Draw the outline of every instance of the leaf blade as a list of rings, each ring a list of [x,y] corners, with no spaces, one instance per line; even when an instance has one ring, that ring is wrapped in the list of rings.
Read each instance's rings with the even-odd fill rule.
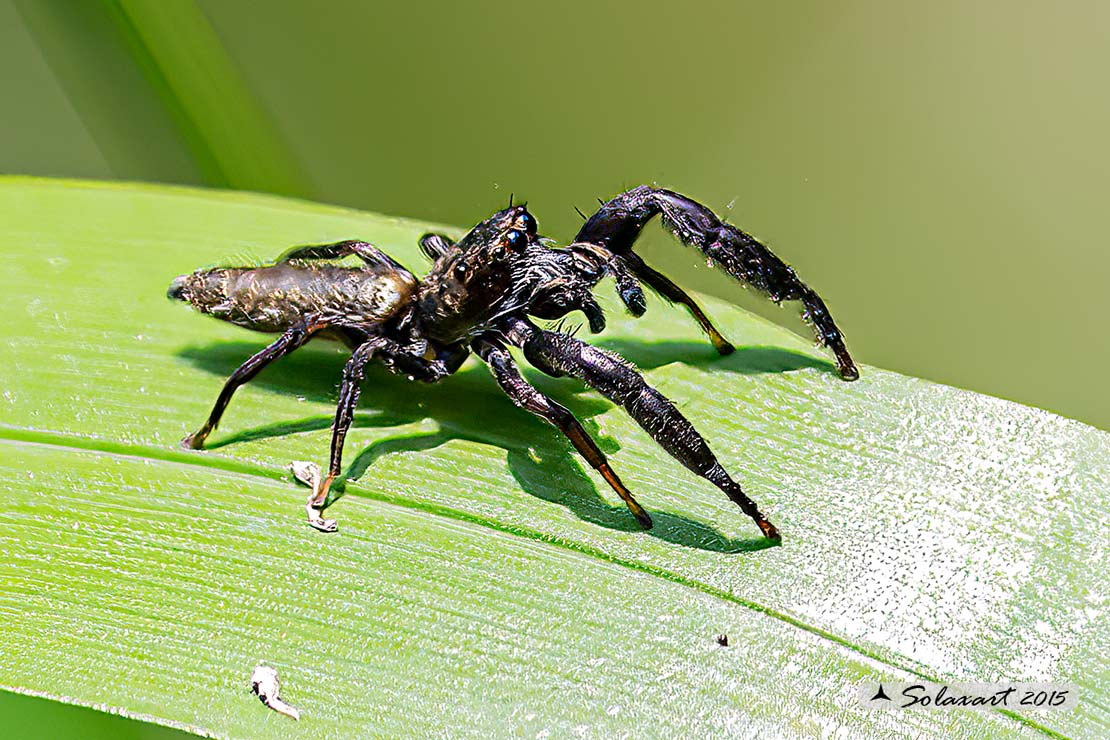
[[[633,424],[602,401],[559,381],[544,385],[598,431],[618,468],[660,524],[650,536],[632,530],[619,502],[609,501],[552,432],[501,398],[480,367],[469,368],[440,386],[418,389],[383,373],[372,374],[348,449],[367,469],[335,509],[345,529],[357,530],[376,506],[401,506],[421,513],[613,562],[727,605],[731,619],[757,621],[749,631],[787,630],[775,640],[818,640],[830,656],[851,651],[836,676],[874,671],[985,680],[984,673],[1015,680],[1016,649],[1006,643],[1018,629],[1045,622],[1049,634],[1022,642],[1028,671],[1079,681],[1094,701],[1080,706],[1076,736],[1095,735],[1107,716],[1096,699],[1106,693],[1098,662],[1105,639],[1100,614],[1075,627],[1085,605],[1045,600],[1014,570],[985,571],[970,559],[986,554],[990,569],[1013,559],[1036,573],[1038,580],[1079,594],[1093,586],[1107,557],[1096,527],[1107,516],[1105,500],[1082,501],[1105,480],[1106,435],[1049,414],[875,370],[853,385],[833,379],[826,364],[789,333],[710,304],[732,337],[754,343],[729,360],[713,360],[683,316],[655,303],[647,340],[641,324],[618,318],[599,342],[634,356],[661,390],[675,398],[788,537],[782,549],[743,553],[754,533],[733,506],[669,461]],[[0,184],[12,280],[0,308],[17,317],[39,300],[33,322],[11,326],[5,342],[17,372],[4,382],[10,411],[0,437],[27,442],[48,442],[202,468],[204,477],[247,473],[265,489],[290,459],[319,458],[325,447],[340,356],[327,350],[298,353],[239,392],[212,451],[194,456],[175,450],[176,440],[202,417],[228,371],[255,346],[240,331],[195,317],[161,296],[172,275],[218,259],[246,239],[265,257],[291,244],[359,236],[375,241],[413,268],[420,265],[413,244],[424,225],[271,199],[156,188],[104,187],[12,180]],[[1023,516],[1051,507],[1071,538],[1075,558],[1061,554],[1060,539],[1041,540]],[[296,518],[298,492],[287,487],[271,516]],[[1002,508],[996,490],[1023,490],[1018,511]],[[993,718],[961,729],[970,736],[1001,731]],[[879,731],[843,708],[853,729]],[[893,567],[909,574],[909,582],[879,576]],[[923,546],[933,569],[917,570]],[[1037,723],[1001,725],[1019,734]],[[990,628],[980,639],[963,622]],[[1072,646],[1064,655],[1055,646],[1065,638]],[[903,496],[933,492],[935,501]],[[125,284],[125,301],[112,296]]]
[[[271,192],[288,195],[308,195],[306,176],[270,119],[242,79],[203,12],[189,0],[152,6],[131,0],[102,0],[101,5],[118,30],[137,67],[141,69],[174,122],[209,185]]]

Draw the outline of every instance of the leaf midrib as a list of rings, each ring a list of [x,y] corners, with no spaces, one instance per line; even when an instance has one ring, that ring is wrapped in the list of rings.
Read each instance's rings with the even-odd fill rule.
[[[941,679],[918,668],[899,663],[840,636],[785,613],[703,582],[651,564],[621,558],[585,544],[525,527],[506,523],[451,507],[413,500],[356,485],[359,497],[387,505],[470,524],[574,553],[661,579],[776,620],[885,666],[928,682],[941,683]],[[141,445],[55,432],[0,425],[0,441],[12,444],[21,444],[75,451],[87,451],[109,456],[209,469],[255,478],[284,482],[288,479],[283,473],[264,466],[222,456],[203,455],[148,445]],[[1003,709],[991,709],[996,713],[1052,738],[1065,740],[1069,738],[1016,712]]]

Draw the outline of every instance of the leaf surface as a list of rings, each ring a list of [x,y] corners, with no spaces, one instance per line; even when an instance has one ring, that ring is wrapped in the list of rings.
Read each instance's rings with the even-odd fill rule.
[[[528,376],[583,419],[657,525],[646,534],[555,431],[510,403],[476,361],[434,387],[371,370],[346,450],[353,479],[332,509],[341,532],[324,536],[303,525],[305,493],[283,469],[292,460],[324,460],[344,353],[329,345],[311,346],[280,362],[238,392],[207,452],[185,453],[176,443],[203,420],[226,376],[268,339],[192,313],[163,297],[171,278],[200,266],[272,257],[291,245],[358,237],[374,242],[419,273],[427,268],[414,244],[427,225],[271,197],[171,188],[10,178],[0,180],[0,246],[5,254],[0,337],[0,483],[9,505],[0,517],[0,685],[224,737],[452,735],[595,733],[599,736],[1103,737],[1109,734],[1106,592],[1110,435],[1040,410],[871,368],[855,383],[841,383],[825,356],[785,330],[714,300],[704,301],[739,351],[719,359],[685,314],[656,300],[639,322],[623,314],[601,285],[611,328],[591,341],[627,356],[681,408],[785,536],[782,547],[764,548],[752,523],[718,492],[671,460],[622,411],[572,382]],[[1080,685],[1081,704],[1074,712],[878,712],[856,704],[860,681],[913,679],[1070,681]],[[284,698],[303,712],[297,725],[263,708],[246,690],[250,670],[261,659],[279,668]]]

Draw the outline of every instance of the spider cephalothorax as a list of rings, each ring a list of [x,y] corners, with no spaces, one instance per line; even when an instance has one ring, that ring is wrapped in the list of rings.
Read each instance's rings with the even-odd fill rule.
[[[259,331],[282,333],[276,341],[246,361],[227,381],[206,423],[181,444],[198,450],[219,421],[235,390],[269,363],[299,347],[314,336],[342,340],[354,350],[343,372],[327,474],[316,483],[309,503],[311,523],[331,531],[335,522],[319,518],[332,484],[341,471],[343,443],[357,403],[365,365],[373,358],[416,381],[436,382],[455,372],[472,351],[487,364],[499,385],[514,403],[556,426],[617,493],[645,528],[652,521],[613,471],[600,449],[569,410],[547,397],[526,381],[506,347],[519,346],[528,362],[548,375],[575,377],[624,408],[665,450],[696,474],[712,482],[753,519],[767,538],[778,539],[780,535],[720,464],[700,434],[669,400],[649,385],[628,361],[564,333],[540,328],[531,319],[559,319],[573,311],[583,311],[593,333],[603,331],[606,317],[591,293],[602,277],[613,277],[619,295],[629,312],[638,317],[646,310],[642,284],[686,307],[722,355],[734,350],[689,295],[663,275],[645,264],[631,248],[647,221],[657,214],[682,242],[700,249],[710,262],[776,301],[799,300],[820,342],[834,353],[842,378],[853,381],[859,374],[823,301],[791,269],[755,238],[724,222],[699,203],[671,191],[641,185],[615,197],[588,218],[573,243],[560,249],[538,234],[536,221],[524,206],[512,206],[481,222],[457,243],[440,234],[421,237],[421,249],[435,264],[421,280],[368,242],[352,241],[290,249],[269,267],[204,269],[175,279],[167,293],[217,317]],[[353,254],[362,259],[359,268],[333,262]]]

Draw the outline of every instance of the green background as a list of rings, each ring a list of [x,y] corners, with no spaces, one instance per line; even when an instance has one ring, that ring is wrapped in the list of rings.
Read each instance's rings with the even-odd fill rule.
[[[767,241],[827,298],[855,353],[866,362],[1016,400],[1110,428],[1110,398],[1102,381],[1110,350],[1104,335],[1110,265],[1102,222],[1110,172],[1110,98],[1105,93],[1105,70],[1110,67],[1110,7],[1104,3],[888,2],[681,3],[357,2],[84,2],[0,0],[0,171],[209,184],[288,193],[383,212],[466,226],[507,201],[510,191],[529,201],[547,232],[566,239],[596,198],[642,182],[656,182],[695,195]],[[648,257],[693,287],[729,297],[800,330],[794,311],[765,307],[654,232]]]

